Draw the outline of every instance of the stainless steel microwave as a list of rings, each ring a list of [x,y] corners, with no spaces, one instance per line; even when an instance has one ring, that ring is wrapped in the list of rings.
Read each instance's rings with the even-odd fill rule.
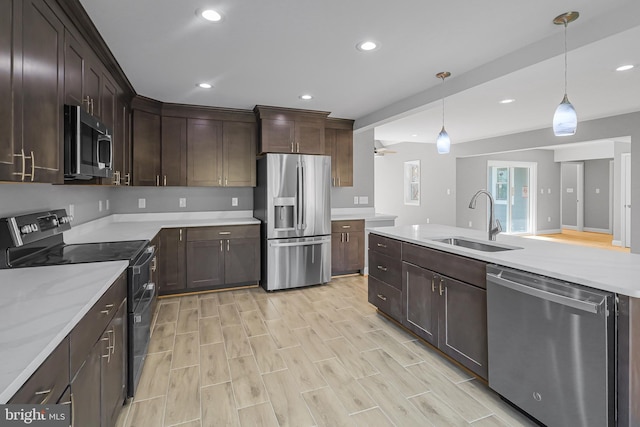
[[[64,105],[64,174],[65,180],[73,180],[77,179],[86,180],[98,177],[108,178],[112,177],[113,157],[113,144],[110,130],[95,117],[89,114],[79,106],[71,105]]]

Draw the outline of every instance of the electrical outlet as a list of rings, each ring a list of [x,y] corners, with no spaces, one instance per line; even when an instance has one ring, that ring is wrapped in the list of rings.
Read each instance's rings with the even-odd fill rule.
[[[600,189],[598,188],[596,188],[595,193],[598,194],[600,193]]]
[[[68,214],[73,217],[74,215],[75,217],[75,206],[74,204],[70,204],[69,207]]]
[[[103,208],[103,205],[102,200],[99,200],[98,204],[98,208],[99,212],[102,212]]]
[[[541,194],[544,194],[544,190],[543,187],[540,191]]]
[[[355,205],[359,204],[359,198],[358,196],[354,196],[354,203]]]
[[[360,196],[359,199],[359,204],[368,204],[368,196]]]
[[[105,207],[107,211],[110,209],[110,203],[109,199],[106,199],[106,207]]]
[[[144,198],[139,198],[138,201],[138,208],[141,209],[147,208],[146,207],[146,199]]]
[[[451,190],[449,189],[446,190],[447,195],[450,195],[451,194]]]
[[[184,208],[186,207],[186,198],[179,198],[179,207]]]
[[[427,218],[426,221],[427,224],[431,223],[430,222],[430,218]]]
[[[550,194],[551,194],[551,188],[548,188],[548,189],[547,193]]]
[[[237,197],[233,197],[232,200],[232,206],[238,206],[238,199]]]
[[[469,221],[468,223],[468,227],[471,228],[472,228],[472,221]]]
[[[552,219],[550,215],[547,220],[549,222],[551,222]]]

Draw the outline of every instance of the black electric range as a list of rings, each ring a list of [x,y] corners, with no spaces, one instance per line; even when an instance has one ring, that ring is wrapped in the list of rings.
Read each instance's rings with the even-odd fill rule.
[[[142,370],[150,338],[151,322],[157,298],[157,292],[152,273],[156,269],[155,248],[146,240],[140,240],[75,244],[65,244],[63,238],[64,231],[70,230],[73,218],[63,209],[19,215],[0,219],[0,269],[35,267],[123,260],[130,262],[127,273],[128,349],[128,395],[133,396]]]

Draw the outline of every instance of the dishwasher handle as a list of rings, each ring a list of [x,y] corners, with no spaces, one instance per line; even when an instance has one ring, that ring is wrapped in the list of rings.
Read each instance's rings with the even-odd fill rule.
[[[496,284],[500,285],[518,292],[520,292],[539,298],[583,311],[596,314],[600,313],[600,308],[604,301],[596,303],[576,299],[536,288],[509,280],[492,273],[487,273],[488,280]]]

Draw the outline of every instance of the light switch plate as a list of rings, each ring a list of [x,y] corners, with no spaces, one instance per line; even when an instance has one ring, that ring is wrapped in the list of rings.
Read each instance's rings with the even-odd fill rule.
[[[144,198],[139,198],[138,201],[138,208],[142,209],[146,208],[146,199]]]
[[[99,200],[98,207],[98,211],[101,212],[102,212],[103,208],[103,204],[102,200]]]
[[[110,209],[110,203],[109,199],[106,199],[106,204],[104,205],[106,205],[105,209],[108,210]]]
[[[179,207],[183,208],[186,207],[186,198],[179,198]]]
[[[354,196],[354,203],[355,205],[359,204],[359,198],[358,196]]]
[[[237,197],[233,197],[232,200],[232,206],[238,206],[238,199]]]

